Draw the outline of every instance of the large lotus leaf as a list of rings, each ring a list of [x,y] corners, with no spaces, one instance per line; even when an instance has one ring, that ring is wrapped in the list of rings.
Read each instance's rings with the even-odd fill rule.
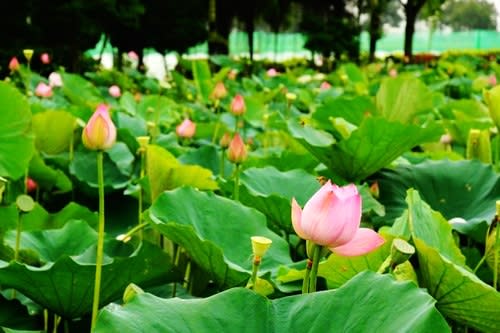
[[[94,109],[98,104],[102,102],[103,98],[101,94],[97,88],[91,82],[76,74],[64,73],[64,71],[61,75],[63,82],[62,91],[71,102],[79,106],[85,106]]]
[[[37,317],[29,314],[28,309],[23,305],[17,299],[13,300],[8,300],[1,296],[0,297],[0,326],[20,330],[32,330],[43,327],[42,317]]]
[[[353,97],[349,96],[341,96],[337,98],[327,100],[323,105],[319,106],[313,114],[312,117],[316,120],[319,127],[327,130],[331,128],[331,118],[343,118],[350,123],[357,126],[361,124],[362,121],[368,113],[370,115],[374,112],[375,106],[370,97],[366,96],[357,96]]]
[[[86,222],[77,220],[69,222],[60,229],[55,229],[49,230],[22,232],[20,240],[20,249],[28,249],[36,252],[42,261],[47,262],[56,262],[62,255],[73,256],[79,255],[84,252],[91,246],[97,242],[97,233],[94,229],[90,228]],[[6,234],[4,239],[6,244],[14,248],[16,241],[16,231],[12,230]],[[75,242],[75,235],[78,235],[78,242]]]
[[[67,175],[63,171],[52,167],[47,165],[37,152],[33,157],[30,163],[29,170],[29,175],[43,190],[47,190],[51,191],[55,188],[58,193],[63,193],[71,191],[73,186],[71,181]]]
[[[425,128],[413,125],[389,121],[383,118],[373,117],[368,117],[361,124],[348,138],[334,145],[326,139],[318,140],[318,135],[311,136],[297,130],[298,125],[288,125],[292,135],[333,172],[347,181],[355,182],[363,179],[386,166],[405,152],[422,143],[438,139],[441,134],[441,128],[433,126]]]
[[[446,316],[456,321],[481,331],[486,332],[500,332],[500,293],[490,286],[481,281],[480,279],[468,270],[455,264],[449,260],[433,247],[429,246],[426,242],[420,239],[414,239],[417,250],[423,284],[431,295],[437,300],[437,308]]]
[[[302,170],[293,170],[285,172],[281,172],[273,167],[266,167],[264,168],[250,168],[245,170],[240,176],[241,184],[246,188],[241,190],[240,200],[245,204],[255,208],[263,213],[267,216],[269,222],[278,226],[278,229],[284,229],[289,232],[293,232],[291,225],[291,198],[294,197],[303,206],[311,196],[321,187],[315,177]]]
[[[27,213],[22,215],[22,230],[27,231],[48,229],[61,228],[70,220],[85,220],[90,226],[97,226],[97,214],[93,213],[87,208],[71,201],[68,205],[58,212],[54,213],[47,212],[40,204],[36,203],[34,209]],[[8,206],[4,206],[0,207],[0,219],[2,222],[0,225],[0,233],[16,228],[19,214],[18,209],[15,203]]]
[[[159,121],[165,125],[169,126],[178,122],[180,118],[181,114],[179,111],[180,106],[173,100],[165,96],[155,95],[149,95],[143,97],[138,105],[137,114],[143,118],[144,120],[153,122],[158,125]]]
[[[179,161],[183,164],[192,165],[198,165],[204,168],[211,170],[214,175],[218,175],[220,171],[220,167],[221,151],[216,149],[216,147],[212,145],[205,145],[195,150],[191,150],[184,154],[178,157]],[[235,167],[224,157],[225,176],[230,175],[232,170]]]
[[[35,267],[15,262],[8,263],[0,261],[0,283],[3,288],[14,288],[40,305],[66,318],[77,318],[91,311],[95,272],[95,246],[91,246],[83,253],[77,256],[69,256],[64,245],[68,245],[70,252],[81,252],[83,246],[75,245],[81,242],[90,243],[88,238],[95,238],[92,228],[78,222],[72,222],[73,226],[65,228],[63,232],[55,230],[28,236],[31,242],[30,246],[42,250],[41,254],[48,259],[57,257],[56,262],[50,262],[41,267]],[[105,305],[121,296],[129,283],[134,283],[143,287],[179,280],[179,275],[173,271],[171,259],[167,254],[157,247],[144,242],[135,250],[131,245],[115,242],[108,242],[105,249],[106,253],[103,267],[101,287],[101,305]],[[74,242],[76,236],[79,242]]]
[[[66,111],[61,111],[50,110],[38,113],[33,116],[33,131],[35,135],[35,146],[40,151],[50,155],[54,155],[66,151],[69,147],[74,135],[76,119],[72,114]]]
[[[262,273],[278,267],[279,265],[291,262],[288,245],[286,241],[268,229],[264,215],[254,209],[244,206],[239,203],[211,193],[204,193],[188,187],[183,187],[160,195],[150,208],[149,215],[152,221],[152,225],[167,237],[184,248],[188,253],[190,258],[206,271],[219,286],[235,286],[247,281],[252,265],[252,250],[250,237],[255,236],[263,236],[272,240],[273,244],[265,256],[260,268]]]
[[[205,299],[191,300],[175,299],[162,299],[149,294],[138,295],[124,306],[110,305],[100,312],[96,328],[96,332],[182,332],[264,332],[268,333],[291,332],[450,332],[449,326],[434,306],[435,301],[426,293],[411,283],[400,283],[387,276],[366,272],[357,276],[337,290],[285,297],[273,300],[269,300],[249,290],[241,288],[234,288]]]
[[[159,146],[153,145],[149,145],[147,149],[147,174],[149,178],[152,197],[153,202],[163,191],[173,189],[184,185],[191,186],[201,189],[212,190],[218,188],[217,184],[214,179],[211,171],[196,165],[182,165],[170,152]]]
[[[0,165],[0,176],[15,179],[19,178],[25,174],[34,150],[33,137],[31,131],[31,123],[32,117],[29,105],[25,97],[15,88],[4,82],[0,82]]]
[[[469,161],[444,161],[428,161],[413,165],[400,165],[392,170],[384,170],[377,176],[380,192],[380,201],[386,208],[385,223],[391,223],[396,218],[401,215],[406,206],[404,199],[408,188],[414,188],[419,192],[423,200],[429,204],[433,209],[438,211],[448,219],[460,217],[466,220],[467,224],[456,225],[457,230],[470,234],[480,241],[484,241],[486,228],[478,224],[484,221],[490,222],[495,215],[495,202],[500,199],[500,182],[499,177],[492,167],[475,160]]]
[[[70,173],[76,177],[76,178],[90,187],[97,188],[97,151],[83,150],[84,149],[76,151],[75,150],[74,157],[69,167]],[[104,154],[104,186],[116,189],[123,188],[127,185],[129,178],[126,171],[120,171],[120,165],[116,164],[106,151]],[[128,160],[128,155],[123,157]]]
[[[438,212],[432,210],[429,205],[422,201],[418,192],[413,189],[408,189],[406,199],[408,209],[403,214],[394,224],[391,231],[393,235],[402,237],[408,239],[411,237],[413,239],[418,238],[424,241],[429,245],[439,250],[442,255],[446,257],[454,263],[461,266],[465,266],[465,258],[456,244],[452,232],[452,227],[445,218]]]
[[[192,63],[192,67],[193,77],[197,87],[199,96],[204,103],[208,103],[210,95],[213,89],[213,85],[212,81],[210,68],[207,60],[193,60]]]
[[[418,114],[432,109],[433,105],[432,93],[428,87],[421,81],[413,77],[404,76],[406,77],[388,78],[383,80],[376,97],[376,104],[383,117],[390,121],[398,121],[404,123],[411,123]]]
[[[268,112],[267,105],[265,102],[265,98],[259,94],[255,93],[249,96],[245,96],[245,102],[247,109],[244,115],[244,119],[254,127],[262,127],[265,120],[269,115]]]

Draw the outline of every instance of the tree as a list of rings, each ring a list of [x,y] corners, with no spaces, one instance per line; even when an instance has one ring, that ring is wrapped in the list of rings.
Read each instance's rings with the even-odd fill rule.
[[[411,60],[413,51],[412,45],[413,41],[413,37],[415,30],[415,24],[418,16],[425,4],[426,8],[426,12],[429,15],[439,10],[441,6],[446,0],[407,0],[404,3],[403,0],[399,0],[403,7],[406,19],[405,31],[404,46],[404,54],[407,59]]]
[[[449,0],[443,10],[442,19],[442,23],[449,26],[454,30],[471,30],[475,29],[494,30],[496,29],[496,22],[497,12],[494,4],[484,0]]]
[[[335,0],[331,1],[325,0],[303,0],[303,20],[300,25],[300,28],[307,37],[307,41],[305,47],[310,50],[321,54],[326,57],[333,55],[338,59],[344,54],[349,56],[350,58],[357,59],[359,54],[359,39],[360,27],[355,16],[346,9],[346,0]]]

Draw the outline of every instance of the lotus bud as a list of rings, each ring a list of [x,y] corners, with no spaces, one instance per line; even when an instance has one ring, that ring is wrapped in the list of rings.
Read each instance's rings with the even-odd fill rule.
[[[40,57],[41,62],[46,65],[50,63],[50,57],[48,53],[42,53]]]
[[[495,74],[493,74],[488,77],[488,83],[492,86],[496,86],[497,84],[497,79]]]
[[[190,120],[186,118],[183,122],[176,127],[176,133],[179,137],[188,139],[193,137],[195,135],[196,129],[196,124]]]
[[[274,77],[280,74],[279,73],[275,68],[271,68],[269,69],[268,69],[266,73],[268,77]]]
[[[100,104],[84,128],[82,134],[82,140],[85,147],[91,150],[104,150],[112,147],[116,141],[116,137],[117,133],[116,128],[109,115],[108,106],[104,104]]]
[[[113,85],[109,87],[108,91],[111,97],[117,98],[121,96],[121,91],[120,87],[116,85]]]
[[[477,159],[487,164],[491,164],[492,160],[491,148],[490,135],[488,130],[481,131],[477,129],[470,129],[467,143],[466,152],[466,159]]]
[[[16,57],[12,57],[10,61],[8,66],[10,71],[12,72],[18,70],[20,66],[20,65]]]
[[[49,82],[49,85],[53,87],[60,87],[63,85],[61,76],[60,74],[56,72],[52,72],[49,76],[48,78]]]
[[[231,137],[229,133],[230,132],[225,132],[223,136],[221,138],[219,143],[222,149],[224,149],[228,148],[231,141]]]
[[[247,158],[247,150],[245,145],[239,133],[236,133],[231,141],[229,145],[228,152],[227,151],[229,161],[236,164],[240,164],[244,162]]]
[[[130,59],[134,61],[138,61],[139,59],[139,58],[138,54],[134,51],[129,51],[127,54]]]
[[[237,94],[233,99],[231,103],[230,110],[233,115],[238,116],[243,115],[246,111],[246,107],[243,95]]]
[[[327,90],[331,88],[331,84],[326,81],[323,81],[320,86],[320,89],[323,90]]]
[[[388,75],[389,73],[389,76],[394,78],[398,76],[398,72],[395,68],[391,68],[393,69],[390,69]]]
[[[53,95],[52,88],[51,86],[43,82],[40,82],[37,86],[35,90],[35,95],[40,97],[47,98],[51,97]]]
[[[220,100],[224,98],[227,94],[227,91],[225,86],[223,82],[219,81],[215,86],[210,96],[211,99],[216,100]]]
[[[28,193],[34,192],[37,189],[38,185],[32,178],[28,177],[26,180],[26,188]]]
[[[495,86],[495,87],[489,90],[485,90],[483,94],[484,99],[489,109],[489,114],[497,128],[500,129],[500,86]]]

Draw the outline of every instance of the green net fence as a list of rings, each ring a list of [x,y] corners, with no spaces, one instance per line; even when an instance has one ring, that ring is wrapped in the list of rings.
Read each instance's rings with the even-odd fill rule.
[[[442,52],[452,50],[500,50],[500,31],[475,30],[460,32],[449,32],[437,31],[433,33],[425,32],[416,32],[413,41],[413,52]],[[270,32],[256,31],[254,35],[254,54],[256,59],[263,58],[277,60],[296,57],[311,57],[311,52],[305,48],[306,38],[302,33],[283,33],[275,34]],[[384,35],[377,43],[377,51],[386,53],[403,52],[404,34],[396,32]],[[248,56],[249,51],[247,33],[240,31],[232,31],[229,37],[229,52],[231,56]],[[187,56],[206,56],[208,52],[208,45],[206,42],[190,48],[187,52]],[[369,36],[367,32],[363,32],[360,37],[361,52],[367,52],[369,47]],[[100,53],[104,39],[102,37],[94,49],[87,51],[89,55],[93,56]],[[110,53],[114,50],[110,44],[105,47],[104,53]],[[155,51],[148,49],[146,54]]]

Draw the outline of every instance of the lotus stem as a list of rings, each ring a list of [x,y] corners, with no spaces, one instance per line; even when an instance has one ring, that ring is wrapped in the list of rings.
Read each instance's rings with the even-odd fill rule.
[[[303,282],[302,289],[302,294],[305,294],[309,292],[309,287],[310,275],[313,263],[313,261],[309,259],[307,259],[306,269]]]
[[[252,289],[255,290],[257,285],[257,276],[259,269],[261,261],[261,258],[257,256],[254,256],[252,272],[251,280],[252,282]]]
[[[309,285],[309,292],[315,292],[316,290],[317,281],[317,277],[319,262],[321,257],[322,247],[318,245],[315,244],[313,250],[313,259],[310,278]]]
[[[239,201],[239,182],[240,164],[238,163],[235,164],[235,168],[234,185],[233,198],[235,201]]]
[[[93,332],[95,328],[97,316],[99,308],[99,303],[100,291],[102,268],[103,257],[105,220],[104,213],[104,183],[103,160],[103,151],[97,151],[97,174],[98,180],[99,202],[99,214],[98,237],[97,249],[96,258],[96,267],[95,282],[92,311],[91,332]]]

